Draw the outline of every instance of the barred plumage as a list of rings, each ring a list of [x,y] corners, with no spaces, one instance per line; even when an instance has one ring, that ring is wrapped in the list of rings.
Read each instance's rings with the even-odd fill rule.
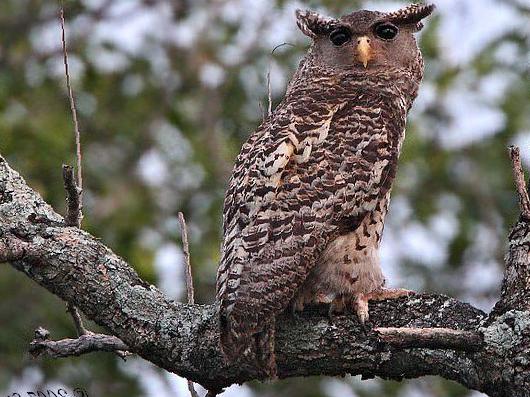
[[[407,112],[415,98],[422,75],[423,63],[412,33],[419,29],[420,20],[432,12],[431,6],[411,6],[394,13],[359,11],[338,19],[323,17],[313,12],[297,12],[297,23],[302,31],[313,39],[313,44],[289,85],[286,95],[270,117],[262,123],[243,146],[235,165],[224,203],[224,238],[217,280],[222,349],[230,360],[250,350],[263,363],[269,375],[274,375],[273,333],[275,316],[290,305],[299,310],[309,302],[331,302],[337,310],[342,304],[354,305],[362,321],[367,317],[367,300],[383,290],[384,281],[377,253],[404,133]],[[387,39],[394,29],[399,30],[394,38]]]

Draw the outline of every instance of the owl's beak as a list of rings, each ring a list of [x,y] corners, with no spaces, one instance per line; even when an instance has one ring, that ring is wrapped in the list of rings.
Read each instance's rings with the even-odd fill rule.
[[[363,65],[366,69],[368,63],[373,57],[373,53],[372,49],[370,45],[370,39],[366,36],[362,36],[357,39],[357,57],[358,59]]]

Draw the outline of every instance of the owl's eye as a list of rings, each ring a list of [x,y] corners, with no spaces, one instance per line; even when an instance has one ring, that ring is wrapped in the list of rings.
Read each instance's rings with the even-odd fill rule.
[[[345,27],[341,27],[332,31],[329,36],[330,41],[336,46],[340,46],[344,44],[350,40],[352,36],[350,31],[346,28]]]
[[[391,40],[395,38],[398,33],[398,28],[394,25],[390,23],[382,23],[377,25],[376,26],[374,30],[375,34],[375,35],[382,39],[387,40]]]

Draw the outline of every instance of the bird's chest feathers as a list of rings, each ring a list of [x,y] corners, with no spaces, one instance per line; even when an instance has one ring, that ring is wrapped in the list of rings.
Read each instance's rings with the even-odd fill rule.
[[[355,230],[337,237],[328,244],[313,271],[311,282],[314,289],[326,295],[335,296],[339,294],[348,294],[365,293],[381,287],[385,281],[380,268],[378,250],[382,232],[387,200],[383,200],[374,211],[368,214]]]
[[[271,149],[266,149],[260,154],[256,160],[256,166],[266,178],[265,185],[272,187],[278,187],[281,182],[282,175],[287,167],[306,163],[310,158],[315,148],[320,147],[324,147],[323,144],[329,140],[329,135],[334,115],[345,105],[343,104],[338,104],[327,109],[327,112],[315,114],[308,118],[306,114],[302,115],[298,115],[294,112],[284,118],[289,119],[284,128],[279,129],[281,133],[276,133],[277,130],[273,124],[270,130],[262,138],[263,142],[272,141],[273,145],[265,145]],[[280,127],[282,123],[282,117],[279,117],[278,123]]]

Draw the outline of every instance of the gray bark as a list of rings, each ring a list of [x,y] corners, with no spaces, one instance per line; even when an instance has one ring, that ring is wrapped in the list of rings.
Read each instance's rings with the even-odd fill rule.
[[[296,318],[285,316],[277,323],[276,347],[279,378],[296,376],[360,374],[367,378],[377,376],[387,379],[413,378],[425,375],[439,375],[493,396],[530,396],[530,317],[529,298],[530,290],[529,249],[530,224],[522,217],[512,230],[506,262],[506,275],[501,299],[489,315],[467,304],[443,295],[422,294],[370,304],[370,321],[367,329],[362,329],[354,315],[336,316],[332,323],[328,320],[325,308],[315,307]],[[233,384],[261,378],[260,372],[251,366],[240,363],[224,363],[218,345],[219,339],[215,306],[179,303],[168,299],[155,287],[140,279],[132,267],[87,232],[70,226],[0,157],[0,261],[7,262],[39,284],[65,301],[77,307],[89,318],[108,329],[111,334],[123,341],[130,351],[163,368],[215,390]],[[475,349],[448,349],[446,345],[413,348],[385,342],[370,327],[400,327],[427,328],[438,327],[467,331],[476,345],[476,334],[483,336],[482,346]]]

